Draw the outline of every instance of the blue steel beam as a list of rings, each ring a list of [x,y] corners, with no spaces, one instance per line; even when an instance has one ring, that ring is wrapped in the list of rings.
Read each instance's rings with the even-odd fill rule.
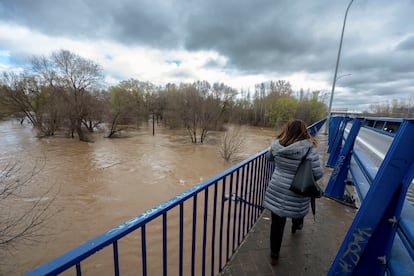
[[[329,126],[328,145],[328,153],[330,153],[332,152],[332,148],[335,140],[338,135],[338,131],[343,120],[346,123],[348,121],[348,117],[344,117],[334,116],[336,117],[332,117],[329,121]]]
[[[414,150],[412,137],[414,137],[414,120],[405,120],[402,124],[384,160],[381,165],[365,198],[347,234],[329,271],[328,275],[384,275],[390,254],[391,248],[400,218],[402,206],[405,199],[405,195],[413,177]]]
[[[330,167],[334,167],[334,166],[338,159],[340,152],[342,148],[342,142],[344,134],[345,129],[349,119],[348,117],[343,117],[341,121],[336,125],[335,126],[336,130],[334,138],[332,144],[329,145],[328,152],[330,153],[326,166]]]
[[[347,178],[348,174],[348,170],[351,158],[354,143],[358,133],[362,122],[358,119],[354,119],[353,124],[342,149],[338,157],[325,191],[325,195],[339,200],[343,200],[345,188],[345,182]]]

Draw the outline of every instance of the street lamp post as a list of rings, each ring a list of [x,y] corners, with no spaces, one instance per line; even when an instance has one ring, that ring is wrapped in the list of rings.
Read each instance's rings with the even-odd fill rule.
[[[342,46],[343,39],[346,22],[348,12],[354,0],[351,0],[348,5],[345,13],[342,30],[340,41],[337,58],[336,63],[335,72],[334,74],[332,87],[329,104],[328,110],[328,114],[326,124],[326,128],[328,131],[329,126],[329,122],[331,117],[332,109],[332,105],[335,87],[337,79],[337,75],[339,64]]]

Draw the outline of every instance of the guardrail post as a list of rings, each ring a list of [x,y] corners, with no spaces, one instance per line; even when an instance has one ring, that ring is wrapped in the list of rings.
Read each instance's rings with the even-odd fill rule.
[[[333,145],[335,140],[338,135],[338,131],[342,122],[345,121],[345,125],[348,120],[348,117],[338,116],[334,117],[332,117],[329,121],[329,130],[328,135],[329,133],[328,140],[328,153],[331,153]]]
[[[409,186],[413,178],[414,160],[414,149],[412,140],[414,136],[414,120],[404,120],[380,167],[364,200],[350,228],[347,233],[328,274],[329,275],[384,275],[389,255],[396,231],[396,227],[400,218],[402,206]]]
[[[328,153],[330,153],[326,166],[331,167],[333,167],[337,161],[342,147],[342,141],[345,129],[349,119],[348,117],[343,117],[336,127],[336,130],[334,138],[332,144],[329,145],[328,149]],[[333,131],[329,133],[333,133],[335,131]]]
[[[325,195],[339,200],[343,200],[345,188],[345,181],[347,178],[349,165],[355,140],[358,133],[361,125],[361,121],[359,119],[355,119],[342,149],[338,157],[333,170],[325,191]]]

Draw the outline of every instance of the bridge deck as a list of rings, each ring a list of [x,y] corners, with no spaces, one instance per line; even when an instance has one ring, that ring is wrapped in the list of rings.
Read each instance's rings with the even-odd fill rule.
[[[351,224],[357,210],[327,198],[321,198],[316,201],[316,218],[315,222],[311,213],[306,216],[303,230],[298,231],[294,234],[290,233],[291,221],[287,220],[279,260],[277,266],[272,266],[270,260],[270,212],[266,210],[251,231],[237,252],[224,269],[222,275],[228,276],[255,275],[326,275],[335,257],[348,229]],[[327,136],[320,135],[319,138],[320,143],[319,147],[322,164],[326,164],[327,158]],[[323,186],[327,185],[332,169],[325,168],[325,176],[319,183]]]

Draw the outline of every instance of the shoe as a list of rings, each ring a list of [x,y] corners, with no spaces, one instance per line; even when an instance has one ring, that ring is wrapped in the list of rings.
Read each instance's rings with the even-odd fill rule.
[[[294,225],[292,225],[291,232],[292,234],[296,233],[296,230],[302,230],[303,226],[303,224],[300,224],[296,226]]]
[[[279,253],[271,253],[271,265],[274,266],[277,264],[279,257]]]

